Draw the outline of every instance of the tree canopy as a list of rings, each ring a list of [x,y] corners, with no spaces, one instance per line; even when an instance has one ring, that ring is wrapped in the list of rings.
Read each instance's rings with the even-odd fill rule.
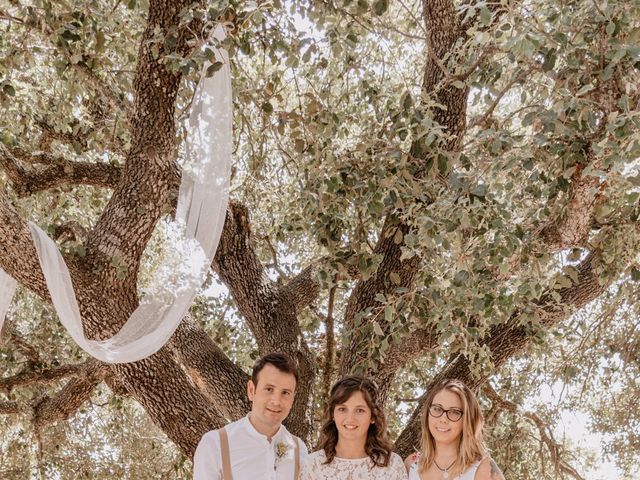
[[[579,411],[605,443],[605,453],[627,477],[640,475],[640,335],[638,325],[640,226],[640,0],[499,0],[403,0],[203,1],[2,0],[0,10],[0,267],[21,283],[0,338],[0,452],[1,478],[105,478],[187,478],[191,457],[202,434],[247,413],[247,369],[258,355],[277,350],[295,357],[302,373],[288,427],[313,447],[319,416],[331,382],[350,371],[371,376],[381,389],[397,451],[406,457],[419,443],[419,417],[424,391],[438,379],[452,376],[466,381],[481,397],[492,454],[509,479],[582,478],[603,459],[553,432],[565,411]],[[55,238],[69,265],[87,336],[98,340],[114,335],[135,309],[156,266],[163,239],[161,222],[174,214],[187,117],[202,67],[213,54],[205,42],[213,24],[222,20],[232,33],[222,45],[230,51],[234,96],[234,147],[231,201],[207,286],[168,344],[152,356],[136,363],[109,365],[90,358],[74,344],[55,317],[26,223],[33,220]]]

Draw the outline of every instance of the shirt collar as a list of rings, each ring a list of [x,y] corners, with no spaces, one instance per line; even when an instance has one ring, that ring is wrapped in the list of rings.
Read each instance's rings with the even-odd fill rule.
[[[251,437],[269,442],[267,436],[260,433],[255,428],[249,419],[250,413],[242,419],[244,428],[245,430]],[[284,437],[287,431],[285,427],[281,424],[278,430],[271,440],[277,442],[283,437]]]

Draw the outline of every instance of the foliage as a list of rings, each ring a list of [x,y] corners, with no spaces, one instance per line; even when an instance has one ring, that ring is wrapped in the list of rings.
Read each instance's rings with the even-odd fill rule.
[[[334,316],[338,348],[331,375],[334,379],[350,338],[363,338],[367,355],[354,369],[371,373],[384,364],[390,351],[417,331],[435,326],[437,341],[396,374],[388,400],[390,431],[399,436],[426,384],[457,354],[469,359],[475,377],[491,376],[490,383],[502,398],[519,406],[519,410],[498,412],[487,429],[494,456],[511,479],[570,478],[557,470],[536,426],[522,414],[533,411],[552,427],[566,410],[579,410],[590,418],[589,430],[603,434],[605,453],[628,479],[639,474],[640,414],[637,408],[640,340],[637,325],[640,158],[640,1],[589,1],[455,2],[465,33],[441,61],[445,74],[433,91],[424,91],[424,67],[430,57],[420,2],[267,0],[263,2],[212,2],[204,8],[195,4],[182,12],[180,23],[225,17],[239,28],[226,42],[232,57],[235,117],[233,198],[248,206],[256,254],[279,285],[285,284],[312,262],[322,259],[320,300],[298,315],[305,339],[321,365],[326,346],[327,289],[336,288]],[[8,147],[47,152],[68,159],[123,165],[131,142],[127,110],[132,104],[139,44],[150,5],[146,2],[12,0],[0,6],[0,67],[1,141]],[[88,405],[68,422],[45,428],[39,444],[32,436],[28,415],[1,418],[2,478],[19,478],[28,468],[48,478],[187,478],[189,463],[135,403],[100,387]],[[109,198],[109,191],[74,185],[21,198],[0,174],[0,182],[24,216],[52,229],[72,221],[90,230]],[[191,313],[229,357],[246,369],[259,352],[228,292],[213,279]],[[11,328],[39,350],[43,368],[85,359],[38,297],[21,290],[10,315]],[[388,218],[408,228],[395,230],[394,243],[402,245],[402,261],[418,257],[423,261],[410,288],[403,287],[399,272],[389,271],[392,293],[379,293],[350,331],[343,319],[356,281],[374,278],[384,258],[375,248]],[[153,39],[159,61],[185,77],[177,101],[176,121],[182,126],[207,49],[186,55],[173,49],[177,36],[156,34]],[[562,302],[561,293],[579,283],[579,268],[590,253],[598,251],[598,281],[610,287],[594,303],[577,312]],[[494,373],[494,357],[486,341],[492,331],[514,319],[532,341]],[[451,135],[436,118],[444,97],[452,91],[468,92],[465,135],[458,149],[450,149]],[[601,461],[564,439],[555,438],[563,446],[562,457],[580,472]],[[19,348],[7,341],[0,349],[6,376],[18,373],[24,364]],[[29,403],[59,387],[28,386],[8,393],[5,399]],[[152,271],[162,236],[159,232],[146,253],[140,288]],[[555,311],[566,311],[565,321],[553,325],[540,303],[556,302]],[[320,419],[322,384],[317,375],[313,416]],[[66,241],[66,251],[82,256],[82,242]],[[98,73],[99,83],[88,81],[87,70]],[[483,404],[489,412],[495,403],[483,395]],[[545,388],[558,396],[539,396]]]

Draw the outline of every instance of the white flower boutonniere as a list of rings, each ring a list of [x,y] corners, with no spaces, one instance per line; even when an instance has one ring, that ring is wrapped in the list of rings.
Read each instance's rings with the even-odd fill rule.
[[[275,464],[274,469],[278,464],[287,454],[290,448],[290,445],[283,441],[281,441],[276,444],[275,449]]]

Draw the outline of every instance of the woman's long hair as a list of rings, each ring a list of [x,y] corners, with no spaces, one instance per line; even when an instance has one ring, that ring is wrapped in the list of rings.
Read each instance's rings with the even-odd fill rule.
[[[361,391],[367,405],[371,411],[372,421],[368,429],[365,445],[365,451],[375,465],[381,467],[388,467],[392,450],[392,446],[387,437],[387,428],[385,416],[378,403],[376,385],[370,380],[360,376],[347,376],[340,380],[332,387],[329,400],[325,410],[320,439],[320,447],[324,450],[327,464],[331,463],[336,455],[336,446],[338,442],[338,431],[333,416],[336,406],[344,403],[356,392]]]
[[[435,441],[429,429],[429,410],[436,395],[443,390],[447,390],[456,394],[461,399],[463,414],[461,420],[463,424],[462,432],[458,445],[458,456],[451,469],[454,473],[459,474],[465,471],[475,462],[483,458],[487,454],[483,436],[483,429],[484,419],[478,402],[473,392],[461,381],[454,379],[446,379],[439,382],[428,392],[422,414],[422,450],[419,463],[419,472],[426,472],[435,461]]]

